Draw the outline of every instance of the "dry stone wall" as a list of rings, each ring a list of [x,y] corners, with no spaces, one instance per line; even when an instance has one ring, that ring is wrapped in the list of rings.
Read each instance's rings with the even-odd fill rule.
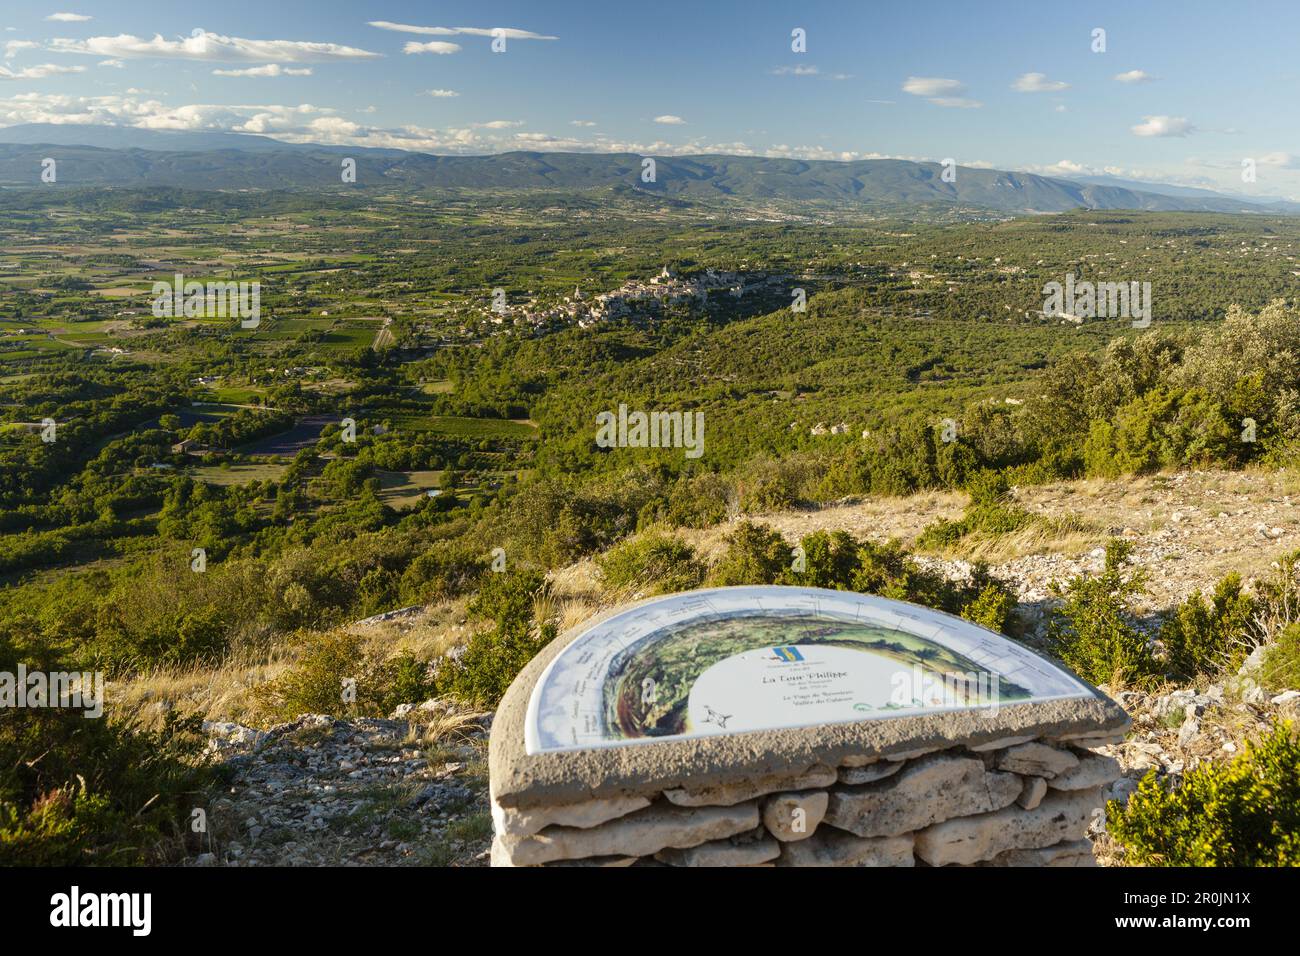
[[[551,661],[589,625],[559,638],[522,672],[503,701],[493,725],[490,754],[491,792],[495,834],[491,857],[495,866],[1073,866],[1093,864],[1088,825],[1104,805],[1104,789],[1121,775],[1118,763],[1092,749],[1122,740],[1129,718],[1117,704],[1086,684],[1076,697],[656,742],[530,753],[524,743],[529,700]]]

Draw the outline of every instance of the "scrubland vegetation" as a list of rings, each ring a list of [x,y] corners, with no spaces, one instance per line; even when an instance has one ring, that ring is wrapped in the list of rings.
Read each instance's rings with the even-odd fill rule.
[[[102,192],[74,218],[54,220],[55,199],[18,193],[0,199],[0,576],[0,669],[103,670],[115,685],[240,661],[284,664],[248,691],[250,718],[268,725],[307,712],[378,715],[437,694],[491,708],[520,668],[567,623],[546,575],[594,558],[603,602],[712,585],[774,583],[843,588],[918,602],[1023,638],[1014,593],[978,562],[961,582],[927,569],[917,555],[976,554],[1015,534],[1071,534],[1015,503],[1013,487],[1197,467],[1293,469],[1300,459],[1300,309],[1286,299],[1300,244],[1294,221],[1198,214],[1074,214],[974,225],[694,223],[665,207],[582,209],[577,217],[504,202],[498,208],[336,200],[328,210],[294,196],[167,195]],[[0,862],[139,862],[172,858],[184,848],[188,807],[213,780],[192,713],[112,707],[105,721],[57,710],[0,713]],[[1193,681],[1235,669],[1256,642],[1267,642],[1262,679],[1279,689],[1300,684],[1300,615],[1289,558],[1275,580],[1247,592],[1234,576],[1168,612],[1153,634],[1131,611],[1144,577],[1114,542],[1099,573],[1062,582],[1045,649],[1091,681],[1117,687]],[[1175,795],[1150,784],[1118,832],[1150,862],[1286,862],[1296,849],[1256,837],[1262,818],[1240,808],[1266,790],[1298,806],[1294,746],[1284,732],[1229,767],[1191,775]],[[723,310],[683,306],[586,328],[519,318],[578,286],[592,294],[668,264],[784,275],[811,291],[807,313],[734,302]],[[970,496],[962,517],[930,525],[911,547],[830,531],[790,540],[748,516],[863,496],[892,496],[948,488]],[[146,305],[152,279],[218,260],[222,278],[261,278],[268,317],[256,331],[225,320],[155,320]],[[1072,270],[1101,280],[1155,271],[1157,320],[1146,330],[1115,320],[1065,325],[1036,316],[1042,283]],[[443,602],[464,606],[468,639],[451,654],[378,651],[343,626],[395,608]],[[706,452],[596,447],[595,414],[619,406],[704,412]],[[1202,809],[1232,840],[1201,830],[1157,840],[1168,819]],[[722,554],[697,554],[684,532],[727,526]],[[513,318],[497,323],[487,304],[493,287],[510,289]],[[368,239],[339,252],[338,214]],[[96,291],[126,284],[137,293],[108,299]],[[41,440],[44,419],[57,423],[54,441]]]

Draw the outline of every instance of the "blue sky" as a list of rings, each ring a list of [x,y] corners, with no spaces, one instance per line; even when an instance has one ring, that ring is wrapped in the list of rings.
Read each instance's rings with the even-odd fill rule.
[[[635,151],[657,153],[723,152],[828,159],[892,156],[1061,174],[1102,173],[1300,199],[1300,4],[1292,2],[1170,2],[1069,4],[1046,2],[679,2],[410,2],[406,0],[87,2],[66,6],[38,2],[0,13],[0,126],[24,122],[92,122],[160,128],[252,131],[292,141],[392,146],[442,153],[487,153],[510,149]],[[790,50],[794,28],[806,30],[807,52]],[[506,28],[504,53],[490,50],[494,27]],[[1092,30],[1105,29],[1106,52],[1093,52]],[[1256,182],[1242,182],[1241,163],[1255,162]]]

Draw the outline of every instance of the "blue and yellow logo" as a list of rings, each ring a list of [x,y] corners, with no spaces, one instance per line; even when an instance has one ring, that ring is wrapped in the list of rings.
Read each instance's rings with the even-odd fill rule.
[[[798,662],[804,660],[797,647],[791,646],[785,647],[776,647],[772,648],[775,657],[778,661],[787,662]]]

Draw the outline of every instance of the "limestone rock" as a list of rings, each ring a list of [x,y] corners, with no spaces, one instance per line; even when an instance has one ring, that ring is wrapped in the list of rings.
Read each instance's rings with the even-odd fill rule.
[[[825,822],[862,837],[887,836],[917,830],[942,820],[997,810],[1011,803],[1021,794],[1021,780],[1015,774],[986,772],[982,760],[975,757],[950,754],[936,754],[917,761],[887,780],[861,788],[837,787],[831,791]]]
[[[888,761],[884,761],[858,767],[841,767],[838,772],[839,782],[848,785],[862,785],[889,777],[901,770],[904,764],[900,762]]]
[[[862,754],[844,756],[840,761],[841,767],[862,767],[876,763],[882,759],[881,757],[872,755],[863,755]]]
[[[728,840],[714,841],[683,849],[666,849],[658,852],[655,857],[658,861],[680,867],[722,867],[755,866],[770,863],[780,855],[780,844],[771,838],[750,841]]]
[[[934,752],[941,748],[931,747],[924,747],[885,755],[884,760],[899,762],[911,760]]]
[[[562,860],[554,861],[544,864],[545,867],[589,867],[612,868],[623,868],[635,865],[638,861],[638,857],[626,856],[604,856],[599,857],[570,860]]]
[[[1093,867],[1097,865],[1093,852],[1091,840],[1084,839],[1073,841],[1067,841],[1049,847],[1038,849],[1017,849],[1005,851],[992,859],[978,864],[982,866],[1001,867]]]
[[[1024,779],[1022,791],[1016,802],[1020,806],[1027,810],[1032,810],[1038,806],[1046,794],[1048,789],[1047,781],[1040,777],[1028,777]]]
[[[535,807],[523,809],[503,807],[493,801],[491,811],[497,833],[512,836],[526,836],[534,834],[550,825],[583,828],[589,828],[647,807],[651,801],[644,797],[621,797],[591,800],[582,803]]]
[[[768,777],[732,785],[709,787],[697,789],[679,788],[666,791],[665,795],[671,803],[684,807],[731,806],[771,793],[780,791],[824,788],[836,782],[837,776],[835,769],[824,765],[817,765],[802,773]]]
[[[1047,782],[1051,788],[1059,790],[1075,790],[1090,789],[1111,784],[1121,776],[1122,772],[1120,765],[1114,758],[1099,754],[1086,754],[1081,756],[1076,766],[1059,774]]]
[[[501,844],[513,865],[533,865],[557,860],[607,856],[650,856],[665,848],[687,848],[713,840],[723,839],[755,828],[759,822],[758,806],[753,802],[736,806],[687,808],[668,805],[656,805],[591,828],[549,827],[529,837],[501,839]]]
[[[967,747],[970,751],[980,753],[1006,749],[1020,744],[1029,742],[1035,739],[1033,735],[1027,735],[1000,739],[981,744]]]
[[[948,820],[934,825],[914,835],[916,855],[930,865],[938,866],[952,863],[969,864],[991,859],[1006,850],[1048,847],[1063,841],[1077,841],[1084,837],[1094,808],[1103,802],[1100,790],[1088,791],[1051,791],[1034,810],[1010,807],[982,816]]]
[[[1124,741],[1127,735],[1125,730],[1108,732],[1099,732],[1093,731],[1077,734],[1063,734],[1048,741],[1055,744],[1069,745],[1086,749],[1104,746],[1118,745]]]
[[[996,764],[998,769],[1025,775],[1030,775],[1051,778],[1076,766],[1079,761],[1073,753],[1055,748],[1040,742],[1032,742],[1018,745],[1007,750],[998,757]]]
[[[779,867],[802,866],[836,867],[843,866],[879,867],[894,866],[913,866],[915,862],[912,851],[913,839],[911,834],[882,838],[864,838],[823,826],[813,837],[806,840],[781,844],[781,855],[775,864]]]
[[[780,841],[787,842],[799,841],[811,837],[825,816],[829,799],[828,793],[823,790],[782,793],[768,797],[762,802],[761,809],[762,821],[767,830]]]

